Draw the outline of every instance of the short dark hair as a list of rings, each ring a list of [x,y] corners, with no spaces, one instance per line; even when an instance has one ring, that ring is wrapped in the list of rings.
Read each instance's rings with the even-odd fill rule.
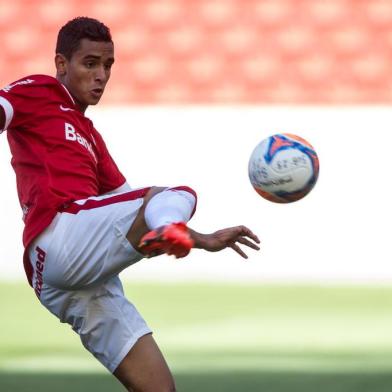
[[[94,41],[113,42],[109,28],[101,22],[95,19],[87,17],[76,17],[65,24],[59,31],[56,46],[56,53],[60,53],[70,60],[74,52],[79,48],[81,40],[85,38]]]

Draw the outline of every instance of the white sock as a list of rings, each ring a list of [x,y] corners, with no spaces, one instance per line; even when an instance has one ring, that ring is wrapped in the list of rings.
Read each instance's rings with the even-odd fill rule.
[[[148,203],[145,209],[145,218],[148,228],[152,230],[165,225],[176,222],[188,222],[193,214],[196,203],[196,194],[189,188],[185,187],[181,187],[182,189],[169,188],[153,196]]]

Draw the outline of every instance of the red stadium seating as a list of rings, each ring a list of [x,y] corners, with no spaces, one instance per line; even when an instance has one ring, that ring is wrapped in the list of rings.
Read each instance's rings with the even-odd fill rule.
[[[0,63],[0,86],[28,74],[54,72],[53,59],[57,31],[67,20],[80,15],[87,15],[103,20],[111,29],[115,43],[116,59],[109,91],[103,98],[105,104],[196,104],[200,103],[277,104],[390,104],[392,100],[392,1],[386,0],[115,0],[51,0],[0,0],[0,32],[2,43]]]

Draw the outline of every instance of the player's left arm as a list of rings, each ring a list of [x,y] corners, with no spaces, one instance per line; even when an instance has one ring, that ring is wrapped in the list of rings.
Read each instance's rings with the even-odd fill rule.
[[[206,250],[212,252],[217,252],[229,247],[233,249],[237,253],[244,258],[248,258],[245,252],[240,248],[239,243],[255,250],[259,250],[260,239],[248,228],[242,225],[223,229],[210,234],[205,234],[199,233],[191,229],[189,229],[191,236],[194,241],[194,247]]]

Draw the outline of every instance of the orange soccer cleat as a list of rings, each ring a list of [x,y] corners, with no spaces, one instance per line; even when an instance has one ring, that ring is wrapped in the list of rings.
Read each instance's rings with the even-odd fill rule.
[[[187,227],[185,223],[181,222],[176,223],[172,223],[149,232],[143,236],[139,244],[139,250],[148,257],[156,256],[165,253],[169,255],[173,255],[177,258],[181,258],[187,256],[194,244]]]

